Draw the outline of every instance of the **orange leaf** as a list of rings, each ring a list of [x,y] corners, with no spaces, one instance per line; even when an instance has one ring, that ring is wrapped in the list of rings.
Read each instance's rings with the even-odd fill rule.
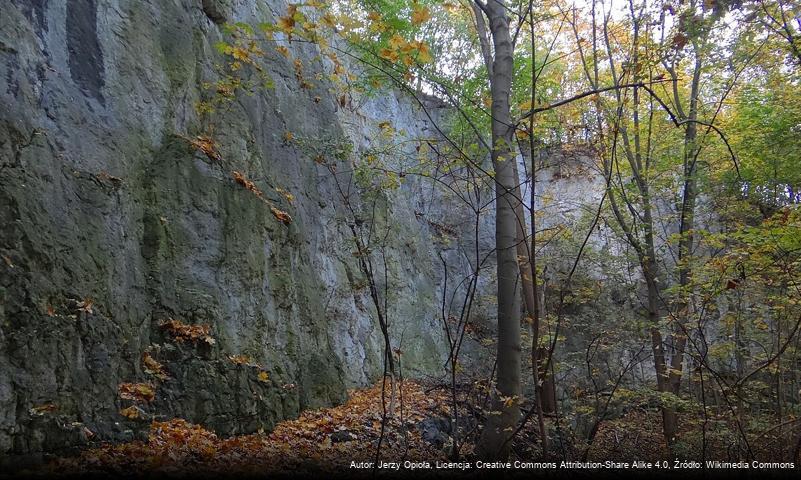
[[[291,216],[287,213],[272,206],[270,208],[273,215],[280,221],[286,225],[291,224],[292,220]]]
[[[39,406],[33,407],[29,409],[29,413],[33,416],[41,416],[47,413],[54,412],[59,408],[55,404],[51,403],[47,403],[49,404],[44,404]]]
[[[151,402],[155,397],[155,391],[151,385],[143,383],[121,383],[118,387],[120,398],[137,402]]]
[[[256,187],[255,183],[249,180],[240,172],[234,171],[232,174],[236,182],[248,190],[252,192],[257,196],[261,198],[263,195],[262,191]]]
[[[213,346],[216,342],[210,335],[210,327],[207,325],[191,325],[182,323],[181,321],[170,318],[168,320],[161,322],[160,327],[164,329],[179,341],[190,341],[194,343],[201,341]]]
[[[88,314],[92,314],[93,312],[93,308],[92,308],[94,303],[93,300],[87,297],[82,301],[77,304],[78,310],[82,311]]]

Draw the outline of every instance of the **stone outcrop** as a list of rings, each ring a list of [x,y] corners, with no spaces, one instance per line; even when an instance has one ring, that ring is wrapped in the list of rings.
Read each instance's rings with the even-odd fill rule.
[[[347,388],[368,384],[380,377],[382,353],[380,333],[328,173],[285,137],[345,137],[359,149],[385,119],[411,137],[435,135],[428,117],[406,96],[393,92],[367,100],[359,118],[343,110],[324,82],[310,90],[299,87],[291,61],[270,49],[263,61],[274,88],[239,97],[219,116],[215,135],[220,157],[217,161],[186,142],[204,129],[194,105],[203,98],[203,84],[214,79],[222,23],[272,21],[287,8],[281,1],[231,0],[189,0],[146,2],[115,0],[9,0],[0,16],[0,405],[0,456],[52,452],[94,439],[126,440],[139,434],[149,418],[183,417],[225,435],[257,431],[307,408],[343,401]],[[470,240],[443,240],[438,227],[473,229],[457,205],[435,199],[430,184],[412,178],[381,203],[382,220],[394,224],[386,247],[393,339],[403,352],[403,370],[408,376],[441,374],[447,351],[439,312],[443,274],[440,252],[457,275],[469,270]],[[118,413],[132,403],[119,397],[122,383],[148,383],[156,397],[140,405],[140,420]],[[188,325],[207,325],[209,341],[182,341],[162,325],[171,318]],[[313,78],[322,67],[315,46],[296,42],[288,47]],[[242,172],[264,194],[262,199],[237,182],[231,172]],[[142,357],[146,355],[164,366],[167,380],[157,379]],[[482,249],[490,248],[491,223],[482,224]],[[292,216],[287,226],[272,214],[270,204]]]

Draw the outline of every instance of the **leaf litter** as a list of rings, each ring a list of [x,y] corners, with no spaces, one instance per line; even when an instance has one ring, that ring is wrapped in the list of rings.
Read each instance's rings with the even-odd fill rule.
[[[53,474],[76,474],[102,471],[122,474],[167,473],[274,473],[339,472],[348,470],[351,461],[373,462],[382,427],[382,384],[370,388],[350,391],[348,402],[335,407],[304,411],[298,418],[279,422],[272,431],[224,438],[203,427],[179,418],[151,422],[147,439],[118,444],[108,443],[97,444],[73,457],[55,459],[47,468]],[[416,425],[424,420],[433,417],[448,417],[451,393],[445,388],[427,388],[419,383],[404,380],[402,388],[403,405],[401,410],[400,394],[396,402],[394,416],[388,416],[381,451],[381,460],[447,460],[448,452],[424,440]],[[389,409],[390,395],[388,385],[384,399]]]

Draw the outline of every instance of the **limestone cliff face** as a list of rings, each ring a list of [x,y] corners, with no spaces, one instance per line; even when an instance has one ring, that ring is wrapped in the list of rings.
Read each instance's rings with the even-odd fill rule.
[[[347,388],[373,382],[381,372],[381,336],[354,259],[348,231],[337,212],[342,209],[326,171],[284,138],[287,131],[298,137],[348,136],[358,149],[377,121],[390,120],[413,136],[432,136],[431,124],[411,100],[395,93],[369,100],[359,119],[343,110],[324,84],[307,91],[298,86],[290,60],[270,51],[264,61],[275,88],[237,99],[219,120],[215,134],[222,160],[215,163],[185,141],[202,130],[195,105],[201,98],[203,82],[213,80],[221,23],[271,21],[287,7],[279,0],[129,0],[5,0],[0,21],[0,455],[58,450],[94,439],[125,439],[135,436],[145,422],[122,417],[119,384],[148,382],[155,386],[155,400],[143,406],[145,418],[182,417],[224,434],[251,432],[297,414],[300,409],[342,401]],[[403,371],[409,376],[440,373],[447,351],[439,316],[443,272],[439,251],[456,273],[468,270],[469,241],[442,242],[434,226],[450,222],[471,229],[456,207],[445,207],[421,181],[411,180],[382,204],[382,216],[396,223],[387,248],[393,338],[404,352]],[[215,343],[178,341],[159,326],[168,317],[190,324],[208,325]],[[254,181],[267,199],[293,217],[290,226],[276,220],[266,203],[231,178],[236,170]],[[321,68],[315,47],[293,42],[290,54],[301,61],[311,77]],[[144,352],[165,366],[170,378],[161,382],[145,371]],[[237,355],[247,356],[257,367],[231,361]],[[277,189],[293,193],[291,203]]]

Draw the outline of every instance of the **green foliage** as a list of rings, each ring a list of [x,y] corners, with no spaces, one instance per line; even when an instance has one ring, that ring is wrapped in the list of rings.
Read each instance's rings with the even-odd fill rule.
[[[738,90],[732,100],[732,108],[725,120],[724,126],[738,155],[742,179],[736,179],[731,171],[725,177],[727,181],[755,202],[775,207],[800,200],[789,195],[798,195],[801,187],[801,104],[801,82],[779,72],[756,68],[752,79]]]
[[[203,100],[199,101],[195,106],[197,111],[202,117],[206,117],[227,106],[236,99],[239,93],[252,94],[263,89],[272,89],[274,85],[272,78],[261,65],[265,53],[257,40],[253,38],[254,32],[253,28],[243,23],[238,23],[234,25],[225,25],[223,29],[227,36],[225,41],[220,41],[215,44],[215,48],[223,59],[222,63],[215,64],[217,79],[212,82],[204,82],[202,86],[206,93]]]
[[[608,393],[612,410],[671,408],[690,417],[699,415],[699,404],[683,395],[657,391],[625,375],[619,386],[614,380],[627,365],[621,359],[651,341],[651,333],[658,330],[669,345],[686,335],[677,325],[689,329],[691,358],[709,362],[703,367],[730,379],[765,366],[764,371],[738,387],[737,394],[751,405],[768,404],[774,383],[789,376],[792,366],[771,363],[773,354],[801,314],[799,286],[801,259],[801,212],[791,206],[801,185],[801,89],[797,68],[788,68],[787,49],[766,42],[730,1],[652,5],[589,25],[587,15],[570,16],[564,5],[536,1],[533,30],[525,2],[508,2],[516,41],[510,100],[518,142],[540,148],[580,144],[597,154],[596,171],[583,175],[611,175],[600,219],[595,219],[596,205],[574,221],[549,226],[534,242],[548,254],[538,260],[538,278],[548,277],[539,346],[559,345],[554,370],[567,376],[583,372],[567,415],[607,415],[598,399]],[[340,107],[355,109],[352,100],[398,88],[436,96],[450,105],[450,117],[439,123],[449,140],[409,138],[386,121],[376,127],[370,146],[358,149],[342,136],[321,134],[308,138],[287,133],[284,139],[334,175],[352,180],[358,190],[350,223],[367,219],[390,232],[389,196],[409,176],[453,175],[452,186],[473,188],[468,172],[492,187],[493,169],[486,167],[491,123],[490,78],[477,41],[474,14],[467,4],[429,0],[351,0],[292,4],[272,23],[227,25],[216,48],[223,61],[217,68],[218,80],[203,85],[211,95],[197,106],[201,114],[210,115],[242,94],[273,86],[261,63],[267,55],[285,62],[302,89],[331,91]],[[525,114],[581,92],[636,81],[651,82],[658,101],[643,89],[609,89],[525,119]],[[641,297],[643,265],[656,255],[659,311],[649,316]],[[699,192],[693,211],[714,220],[677,234],[684,193],[691,183]],[[631,249],[610,253],[607,246],[582,243],[589,228],[602,228],[619,236]],[[292,56],[292,44],[312,41],[319,50],[323,73],[309,75],[310,67]],[[698,92],[697,123],[686,122],[693,96],[690,81],[697,73],[702,79]],[[577,275],[567,284],[567,272],[580,248],[583,255]],[[360,211],[362,203],[381,206],[377,216]],[[679,259],[680,245],[692,238],[691,253]],[[675,451],[690,450],[698,438],[688,437]],[[692,124],[699,134],[694,141],[685,140]],[[635,45],[633,26],[642,27]],[[663,32],[653,30],[667,17]],[[371,255],[367,246],[356,255]],[[653,241],[654,253],[643,247]],[[736,153],[736,170],[729,148]]]

